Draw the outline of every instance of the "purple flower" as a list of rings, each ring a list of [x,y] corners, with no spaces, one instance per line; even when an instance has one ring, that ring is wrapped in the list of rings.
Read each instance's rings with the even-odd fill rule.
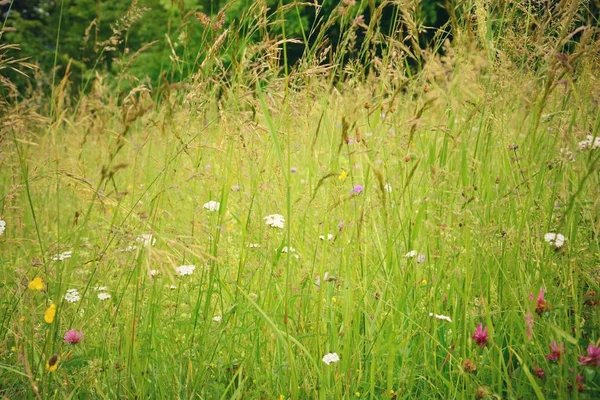
[[[579,355],[579,364],[600,367],[600,347],[595,346],[591,343],[587,348],[587,356]]]
[[[559,361],[560,359],[561,355],[565,353],[564,344],[562,343],[558,344],[555,340],[549,346],[551,353],[546,356],[547,359],[553,361]]]
[[[487,327],[483,328],[483,324],[481,322],[477,327],[472,337],[475,342],[481,347],[483,347],[487,344],[488,340],[488,329]]]
[[[352,194],[355,195],[359,195],[363,192],[364,188],[362,185],[355,185],[352,191]]]
[[[66,332],[64,336],[64,342],[68,344],[78,344],[82,339],[83,341],[83,332],[79,332],[73,329],[71,329]]]
[[[291,167],[290,170],[291,173],[295,173],[297,172],[297,168],[295,167]]]

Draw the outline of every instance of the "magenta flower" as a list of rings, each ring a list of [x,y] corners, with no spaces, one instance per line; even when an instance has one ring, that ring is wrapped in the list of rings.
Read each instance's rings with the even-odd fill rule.
[[[563,343],[557,344],[557,342],[553,341],[549,346],[551,353],[546,356],[547,359],[553,361],[559,361],[561,356],[561,355],[565,353],[564,345]]]
[[[545,371],[541,368],[536,366],[534,366],[534,375],[540,379],[544,379],[545,375]]]
[[[483,347],[487,344],[488,340],[488,329],[487,327],[483,328],[483,324],[481,322],[477,327],[472,337],[475,342],[481,347]]]
[[[579,355],[579,364],[600,367],[600,347],[595,346],[591,343],[587,348],[587,356]]]
[[[79,332],[73,329],[71,329],[66,332],[64,336],[64,342],[68,344],[78,344],[82,339],[83,341],[83,332]]]
[[[536,308],[535,310],[537,314],[541,316],[544,312],[549,310],[549,306],[546,300],[545,299],[545,291],[544,289],[540,289],[540,291],[537,297],[536,302]]]
[[[364,187],[363,186],[358,184],[359,185],[355,185],[352,191],[353,196],[354,195],[358,195],[362,193],[364,189]]]

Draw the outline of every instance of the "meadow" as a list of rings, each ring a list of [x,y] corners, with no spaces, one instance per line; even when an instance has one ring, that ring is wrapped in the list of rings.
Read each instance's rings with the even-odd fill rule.
[[[50,95],[3,102],[0,123],[0,392],[2,399],[45,398],[330,399],[591,399],[600,397],[600,168],[600,45],[597,25],[576,26],[579,9],[565,7],[542,27],[531,31],[522,20],[535,16],[516,9],[499,17],[473,4],[430,49],[420,48],[418,41],[384,38],[360,19],[347,20],[347,35],[330,58],[323,37],[294,68],[281,67],[287,36],[251,45],[221,26],[214,29],[196,73],[183,82],[152,86],[127,75],[126,68],[116,83],[97,73],[84,95],[71,96],[68,73],[56,79]],[[377,52],[362,45],[370,65],[347,60],[356,29],[371,29],[366,43],[376,43]],[[236,45],[247,48],[238,61],[225,68],[218,55]],[[258,31],[271,25],[257,17]],[[408,11],[401,19],[412,33]]]

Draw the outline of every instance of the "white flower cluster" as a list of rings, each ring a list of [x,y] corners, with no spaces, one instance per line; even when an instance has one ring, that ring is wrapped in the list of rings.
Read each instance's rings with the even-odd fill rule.
[[[325,364],[330,365],[331,363],[335,363],[339,361],[340,359],[338,354],[336,353],[329,353],[324,356],[323,356],[322,360]]]
[[[4,233],[6,225],[6,222],[4,220],[0,220],[0,235],[2,235]]]
[[[384,185],[384,189],[387,193],[391,193],[393,189],[391,185],[392,184],[387,183]]]
[[[600,148],[600,136],[587,135],[586,139],[580,142],[579,141],[579,146],[580,150],[585,150],[590,149],[595,150]]]
[[[203,205],[203,208],[209,210],[207,211],[213,212],[218,211],[220,207],[220,203],[216,201],[212,200]]]
[[[563,246],[566,240],[566,239],[563,234],[550,232],[544,235],[544,240],[557,248],[559,248]]]
[[[325,235],[320,235],[319,238],[321,240],[325,240],[327,237],[327,240],[332,241],[334,240],[335,236],[333,234],[329,233],[329,235],[328,233],[326,238]]]
[[[285,219],[282,215],[278,214],[273,214],[265,217],[264,216],[264,221],[265,219],[267,225],[277,228],[282,229],[284,228]]]
[[[442,320],[447,322],[452,323],[452,319],[448,316],[438,314],[430,313],[429,312],[429,316],[439,320]]]
[[[215,315],[212,319],[212,321],[217,322],[221,322],[222,320],[222,316],[220,315]]]
[[[72,251],[67,251],[62,253],[54,255],[52,258],[53,261],[63,261],[63,260],[71,258],[72,254]]]
[[[109,299],[112,297],[111,294],[110,294],[106,292],[100,292],[102,293],[98,293],[97,297],[102,301]]]
[[[76,289],[68,289],[65,295],[64,296],[64,300],[68,302],[73,303],[77,302],[82,299],[81,298],[79,291]]]
[[[196,267],[194,266],[196,265],[182,265],[176,268],[177,275],[178,274],[180,276],[192,275],[194,272]]]
[[[160,273],[160,271],[155,269],[153,269],[149,271],[151,277],[155,277],[159,275]]]
[[[259,248],[260,246],[260,244],[256,243],[250,243],[249,245],[248,243],[248,248]]]

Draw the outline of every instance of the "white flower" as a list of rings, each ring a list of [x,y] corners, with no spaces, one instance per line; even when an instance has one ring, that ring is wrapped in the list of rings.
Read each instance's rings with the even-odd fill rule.
[[[212,200],[203,205],[203,208],[208,210],[211,212],[218,211],[220,207],[220,203],[216,201]]]
[[[177,287],[174,285],[166,285],[165,287],[169,288],[171,290],[175,290]]]
[[[142,246],[147,247],[152,246],[156,243],[156,239],[155,237],[154,239],[152,234],[142,234],[142,235],[136,238],[136,242],[140,243]],[[131,246],[134,247],[135,250],[135,246]]]
[[[81,297],[77,289],[68,289],[65,295],[64,296],[64,300],[66,300],[68,302],[73,303],[78,302],[81,298]]]
[[[289,253],[294,253],[296,252],[295,248],[291,247],[288,248],[288,246],[284,246],[281,250],[282,253],[286,253],[291,252]]]
[[[111,296],[110,294],[105,292],[100,292],[102,293],[98,293],[97,297],[101,300],[106,300],[111,298]]]
[[[274,214],[264,217],[266,224],[272,227],[283,229],[284,227],[285,220],[283,216],[279,214]]]
[[[384,185],[384,189],[387,193],[391,193],[393,189],[392,188],[391,184],[387,183]]]
[[[592,150],[599,149],[600,147],[600,136],[587,135],[586,139],[583,141],[579,142],[580,151],[581,150],[586,150],[591,148]]]
[[[107,287],[105,286],[98,286],[93,288],[95,289],[93,290],[98,291],[107,291]]]
[[[176,271],[180,276],[191,275],[194,273],[196,267],[194,266],[196,265],[183,265],[176,268]]]
[[[450,317],[443,315],[431,313],[429,313],[429,316],[439,320],[448,321],[446,322],[452,323],[452,319]]]
[[[323,362],[328,365],[332,363],[335,363],[339,361],[340,359],[338,354],[336,353],[327,353],[322,359]]]
[[[335,236],[333,234],[329,233],[328,235],[327,233],[327,240],[331,241],[334,240]],[[324,235],[320,235],[319,238],[321,240],[325,240],[325,236]]]
[[[248,243],[248,248],[259,248],[260,246],[260,244],[256,243],[250,243],[249,245]]]
[[[4,220],[0,220],[0,235],[2,235],[4,233],[6,225],[6,222]]]
[[[159,275],[160,273],[160,271],[155,269],[153,269],[149,271],[151,277],[155,277]]]
[[[425,255],[423,254],[419,254],[417,257],[417,263],[424,263],[426,259]]]
[[[54,255],[52,258],[53,261],[63,261],[63,260],[71,258],[72,254],[72,251],[67,251],[62,253]]]
[[[562,234],[558,233],[554,233],[550,232],[551,233],[546,233],[544,236],[544,240],[550,244],[550,245],[554,245],[557,249],[558,248],[562,247],[566,239]]]
[[[407,258],[413,258],[418,255],[418,252],[416,250],[412,250],[408,252],[405,256]]]
[[[212,320],[212,321],[216,322],[220,322],[222,321],[222,317],[221,315],[217,315],[213,317]]]

